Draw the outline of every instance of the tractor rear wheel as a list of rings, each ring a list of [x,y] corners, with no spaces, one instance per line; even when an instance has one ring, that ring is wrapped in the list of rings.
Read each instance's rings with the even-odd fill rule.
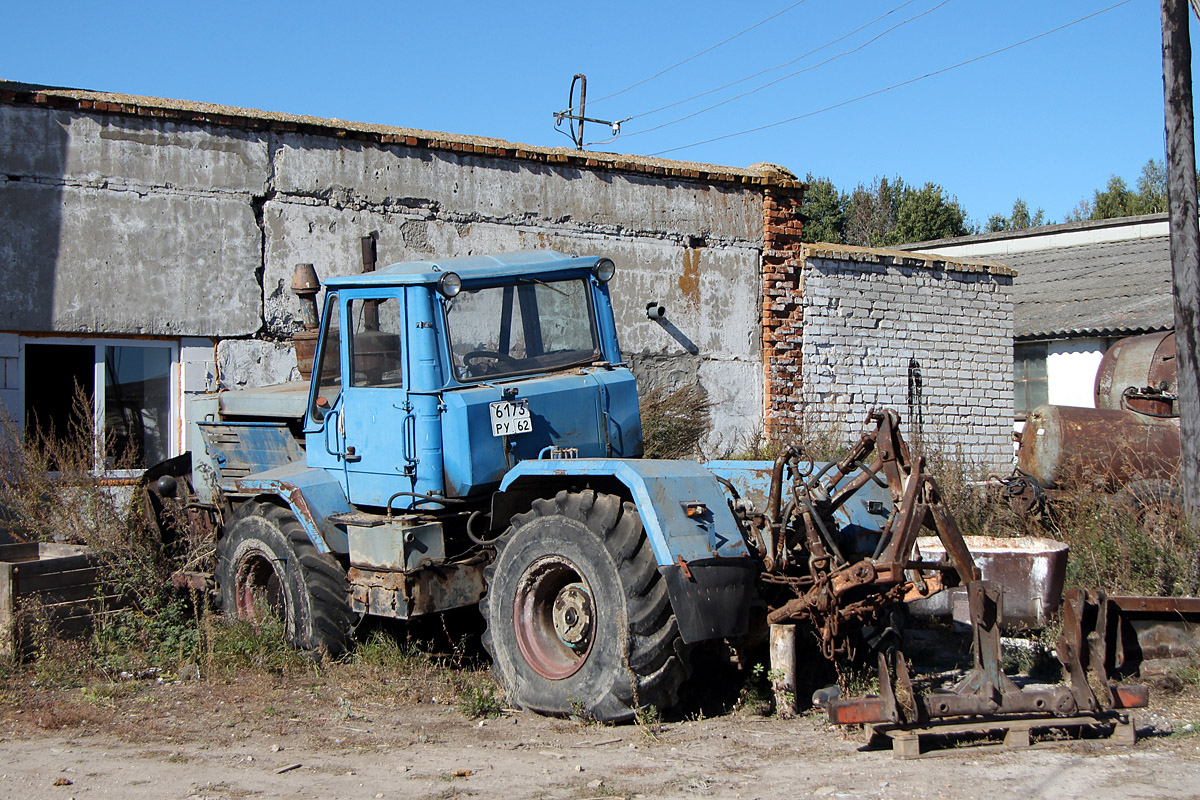
[[[283,623],[286,639],[296,648],[316,654],[338,655],[344,650],[355,620],[350,604],[345,570],[335,558],[316,550],[295,515],[289,510],[269,503],[250,502],[243,506],[218,543],[218,563],[216,573],[221,606],[225,615],[245,620],[260,620],[266,615],[275,615]]]
[[[654,706],[661,710],[675,704],[678,687],[687,675],[683,647],[662,576],[635,507],[616,496],[587,491],[576,493],[562,491],[552,500],[536,500],[531,511],[513,518],[510,528],[496,541],[497,555],[484,574],[488,590],[480,605],[488,626],[483,641],[493,660],[493,669],[513,705],[554,716],[579,715],[606,722],[631,720],[639,708]]]

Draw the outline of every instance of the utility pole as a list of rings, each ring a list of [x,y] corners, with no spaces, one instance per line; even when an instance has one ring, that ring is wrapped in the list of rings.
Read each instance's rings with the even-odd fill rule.
[[[1185,502],[1194,518],[1200,512],[1200,366],[1196,363],[1200,355],[1200,230],[1198,226],[1196,169],[1189,27],[1189,0],[1162,0],[1161,6],[1169,221],[1172,268],[1181,432],[1181,478]]]

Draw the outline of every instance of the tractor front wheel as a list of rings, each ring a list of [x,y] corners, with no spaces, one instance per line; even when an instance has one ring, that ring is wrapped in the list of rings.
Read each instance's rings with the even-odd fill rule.
[[[513,518],[511,526],[496,542],[497,556],[486,572],[488,590],[480,605],[488,625],[483,641],[511,703],[537,712],[562,716],[576,714],[607,722],[630,720],[640,707],[655,706],[661,710],[674,704],[678,687],[686,675],[681,642],[664,583],[635,507],[613,495],[590,492],[561,492],[552,500],[536,500],[531,511]]]
[[[339,654],[344,650],[355,619],[351,609],[345,571],[335,558],[316,550],[292,511],[269,503],[249,502],[242,508],[218,543],[218,562],[216,574],[222,609],[227,616],[253,621],[272,614],[282,622],[287,641],[299,649],[315,653]]]

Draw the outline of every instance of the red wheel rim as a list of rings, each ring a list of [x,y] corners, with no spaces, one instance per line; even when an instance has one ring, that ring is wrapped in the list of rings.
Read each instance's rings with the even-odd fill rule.
[[[273,563],[266,557],[256,552],[244,558],[240,563],[236,572],[235,599],[237,614],[240,619],[258,620],[269,614],[278,616],[282,614],[284,607],[281,581]]]
[[[537,560],[526,569],[518,582],[514,600],[514,626],[517,645],[526,662],[539,674],[551,680],[565,679],[579,670],[586,661],[592,645],[595,626],[595,615],[590,588],[573,563],[559,556],[548,556]]]

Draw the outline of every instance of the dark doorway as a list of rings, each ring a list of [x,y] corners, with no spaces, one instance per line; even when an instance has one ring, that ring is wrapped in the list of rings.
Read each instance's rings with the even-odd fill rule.
[[[93,406],[95,366],[95,347],[91,345],[41,344],[25,344],[25,364],[24,387],[26,436],[33,437],[40,433],[62,442],[70,433],[74,404],[77,393],[81,388],[87,398],[86,413],[90,413]]]

